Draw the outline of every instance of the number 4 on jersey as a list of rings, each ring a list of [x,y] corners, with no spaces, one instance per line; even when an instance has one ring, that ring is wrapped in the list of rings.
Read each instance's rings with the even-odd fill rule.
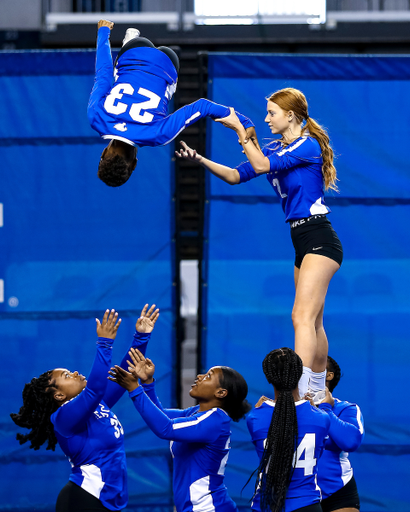
[[[311,433],[307,433],[303,438],[301,442],[297,448],[294,455],[294,468],[303,468],[305,476],[313,474],[313,469],[316,464],[317,460],[314,456],[315,448],[315,434]],[[304,458],[301,457],[304,453]]]

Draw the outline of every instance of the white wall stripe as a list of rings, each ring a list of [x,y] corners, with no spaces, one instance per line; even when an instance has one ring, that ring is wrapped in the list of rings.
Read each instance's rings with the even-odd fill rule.
[[[3,303],[4,301],[4,280],[2,279],[0,279],[0,303]]]
[[[217,410],[215,408],[210,410],[204,414],[200,417],[195,418],[193,421],[174,423],[173,425],[173,429],[175,430],[183,428],[190,427],[196,425],[207,418]]]
[[[3,218],[3,203],[0,203],[0,227],[3,227],[4,223]]]

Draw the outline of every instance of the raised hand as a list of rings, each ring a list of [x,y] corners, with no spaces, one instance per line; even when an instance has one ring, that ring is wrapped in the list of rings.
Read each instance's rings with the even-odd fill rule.
[[[127,362],[129,366],[128,368],[129,372],[131,372],[135,378],[139,378],[143,383],[148,384],[153,381],[153,377],[155,370],[155,365],[149,358],[145,358],[141,352],[137,349],[131,348],[129,352],[132,362],[128,361]]]
[[[230,106],[230,114],[227,116],[223,118],[215,119],[216,122],[220,122],[224,126],[233,130],[237,132],[237,133],[242,130],[244,130],[244,128],[238,117],[235,112],[234,108]]]
[[[259,399],[257,403],[255,404],[255,408],[259,408],[265,401],[270,400],[272,400],[267,397],[262,395]]]
[[[255,129],[255,127],[248,127],[250,128],[246,128],[246,136],[248,140],[252,141],[252,142],[257,149],[261,151],[261,150],[257,137]]]
[[[328,403],[332,406],[330,407],[334,407],[334,403],[335,403],[334,399],[328,388],[326,387],[325,389],[326,393],[325,398],[319,403]]]
[[[134,377],[134,375],[128,372],[116,364],[115,367],[110,368],[108,379],[119,384],[123,388],[130,392],[139,387],[138,378]]]
[[[147,312],[148,304],[146,304],[142,310],[140,318],[136,321],[136,330],[141,333],[151,333],[153,330],[156,322],[159,316],[159,308],[155,309],[155,304],[153,304]]]
[[[180,141],[180,143],[182,147],[179,151],[175,151],[175,155],[179,158],[182,158],[187,159],[191,161],[195,161],[199,162],[202,160],[202,156],[198,154],[196,150],[189,147],[184,141]]]
[[[97,26],[97,30],[102,27],[105,26],[109,27],[110,30],[112,30],[114,23],[108,20],[100,19]]]
[[[96,317],[97,329],[97,334],[99,337],[103,337],[111,339],[115,339],[118,329],[121,323],[121,319],[118,319],[118,313],[113,308],[111,311],[107,309],[104,314],[103,318],[101,323]]]

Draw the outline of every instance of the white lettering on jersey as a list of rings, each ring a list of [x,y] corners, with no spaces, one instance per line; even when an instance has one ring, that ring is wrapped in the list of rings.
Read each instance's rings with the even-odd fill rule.
[[[110,414],[110,410],[105,408],[102,404],[99,404],[100,408],[100,410],[97,409],[94,413],[99,419],[102,418],[106,417],[108,418]]]
[[[143,114],[140,114],[141,110],[147,110],[151,108],[153,109],[157,108],[161,100],[161,97],[153,92],[141,87],[138,89],[138,94],[150,98],[146,101],[137,103],[133,103],[130,109],[129,113],[132,119],[135,121],[143,123],[148,123],[152,121],[154,117],[154,115],[148,112],[144,112]]]
[[[122,434],[123,436],[124,432],[123,428],[116,415],[113,415],[113,416],[110,420],[111,425],[114,426],[114,434],[116,438],[119,438]]]
[[[272,180],[272,185],[275,187],[277,187],[278,192],[281,198],[286,198],[288,194],[282,193],[280,186],[279,180],[275,178],[275,179]]]
[[[305,476],[313,474],[313,469],[317,462],[317,460],[314,456],[315,446],[315,433],[306,433],[301,442],[295,451],[293,464],[295,468],[303,468]],[[305,452],[304,459],[301,458]]]
[[[125,122],[123,123],[118,123],[113,127],[117,130],[123,132],[127,131],[128,128],[127,127]]]
[[[116,104],[116,101],[122,99],[123,94],[131,95],[134,93],[134,89],[130,84],[124,83],[126,84],[118,84],[113,87],[110,93],[107,97],[104,103],[104,107],[107,112],[111,114],[117,115],[125,113],[129,105],[119,101]]]
[[[223,458],[221,462],[220,466],[218,470],[218,475],[223,475],[225,474],[225,470],[229,455],[229,450],[228,452]],[[230,450],[230,438],[229,436],[225,445],[225,449]]]
[[[148,98],[148,100],[140,102],[136,102],[131,105],[129,112],[130,117],[135,121],[142,123],[148,123],[152,121],[155,116],[149,112],[145,112],[141,113],[142,110],[154,109],[157,108],[161,100],[161,97],[155,93],[144,88],[140,87],[137,92],[139,94]],[[122,83],[114,86],[111,90],[104,103],[104,107],[107,112],[111,114],[118,115],[123,114],[127,111],[128,105],[120,101],[124,94],[132,96],[134,93],[134,89],[130,83]]]

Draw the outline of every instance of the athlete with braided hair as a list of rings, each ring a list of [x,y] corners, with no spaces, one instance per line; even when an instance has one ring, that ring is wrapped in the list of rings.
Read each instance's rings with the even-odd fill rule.
[[[333,153],[326,131],[308,114],[308,104],[303,92],[293,88],[286,88],[273,93],[268,99],[266,121],[272,133],[282,137],[271,142],[260,151],[250,140],[232,108],[230,117],[217,120],[236,132],[248,161],[234,168],[219,164],[203,157],[183,143],[183,148],[175,155],[200,163],[216,176],[231,185],[244,183],[264,174],[277,195],[291,229],[291,237],[295,249],[294,278],[296,291],[292,317],[295,333],[295,350],[301,357],[304,367],[299,387],[300,395],[304,396],[309,390],[317,403],[324,398],[328,343],[323,324],[324,303],[330,281],[342,263],[343,253],[341,244],[326,215],[331,211],[324,201],[324,189],[337,190],[336,170],[333,164]]]
[[[263,361],[263,369],[266,379],[274,388],[275,400],[262,397],[247,418],[247,425],[260,460],[258,475],[252,509],[256,512],[280,512],[284,510],[288,512],[321,512],[320,501],[321,497],[320,490],[316,484],[317,466],[330,425],[330,419],[308,401],[301,399],[298,389],[298,383],[303,371],[302,359],[290,348],[284,347],[270,352]]]
[[[327,376],[328,390],[324,401],[318,407],[327,413],[331,421],[329,436],[325,444],[325,449],[318,465],[318,484],[322,491],[322,500],[321,504],[323,512],[358,512],[360,508],[360,500],[352,468],[348,457],[349,453],[358,449],[364,439],[364,427],[362,414],[358,405],[334,398],[331,394],[341,378],[341,371],[337,362],[328,355]]]
[[[18,414],[12,413],[11,417],[18,426],[31,430],[28,434],[16,434],[20,444],[30,441],[30,448],[37,450],[47,441],[47,449],[54,450],[57,442],[71,463],[71,473],[69,481],[61,491],[57,499],[56,512],[115,511],[122,510],[127,504],[128,498],[126,464],[124,446],[124,434],[121,424],[111,409],[124,393],[124,389],[107,379],[111,361],[112,347],[121,321],[114,310],[106,310],[102,322],[96,319],[98,339],[96,356],[88,380],[76,371],[72,372],[64,368],[58,368],[46,372],[25,385],[23,392],[23,404]],[[143,309],[137,324],[132,347],[138,347],[144,353],[159,313],[154,304],[148,311],[148,303]],[[125,354],[120,367],[126,367],[128,354]]]

